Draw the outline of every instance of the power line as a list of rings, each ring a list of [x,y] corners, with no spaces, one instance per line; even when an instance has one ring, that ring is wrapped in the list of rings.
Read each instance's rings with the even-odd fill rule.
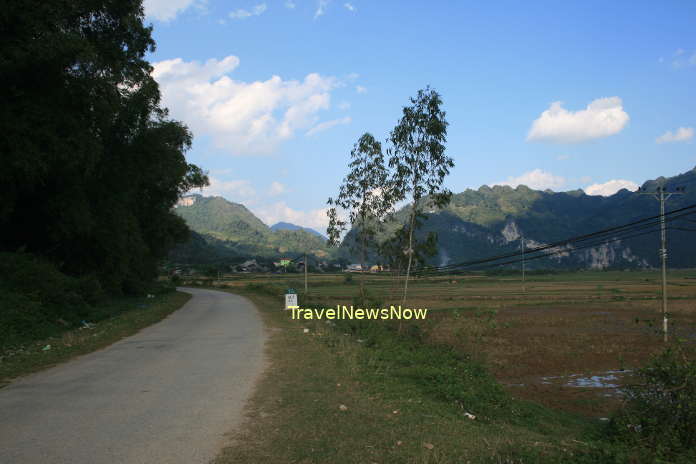
[[[658,230],[650,230],[643,232],[621,237],[607,238],[594,242],[580,246],[559,250],[551,251],[531,257],[526,257],[526,261],[550,257],[555,255],[575,253],[584,249],[591,248],[618,241],[625,240],[636,237],[650,234],[658,232]],[[488,264],[482,267],[485,268],[496,267],[511,264],[516,264],[522,260],[518,259],[499,263]]]
[[[530,253],[532,254],[551,249],[569,245],[575,243],[610,235],[615,236],[658,224],[660,215],[656,215],[622,225],[609,228],[587,234],[569,238],[533,248],[525,248],[525,253]],[[459,268],[473,266],[515,257],[522,253],[512,252],[481,259],[462,262],[444,266],[436,266],[423,269],[419,274],[421,275],[429,273],[443,273],[449,271],[453,271]],[[688,206],[671,211],[664,215],[669,216],[671,220],[694,213],[693,209],[696,208],[696,204]],[[683,213],[678,216],[675,216],[679,213]]]
[[[659,215],[623,225],[610,228],[584,235],[570,238],[533,248],[526,249],[526,251],[532,253],[546,249],[564,245],[570,243],[588,239],[598,235],[606,235],[612,232],[619,233],[621,229],[626,229],[628,228],[649,220],[653,220],[660,217]],[[437,267],[435,269],[457,268],[462,266],[476,264],[514,256],[518,254],[517,252],[512,252],[476,261],[472,261]],[[675,213],[681,210],[676,210],[668,214]],[[690,208],[696,207],[696,205],[692,205]]]
[[[622,232],[622,234],[611,238],[601,238],[585,244],[581,246],[575,246],[572,248],[565,248],[558,250],[550,250],[545,253],[530,257],[525,257],[526,261],[543,258],[566,253],[570,254],[586,248],[590,248],[617,241],[624,240],[640,236],[658,232],[660,229],[649,230],[644,232],[625,235],[626,234],[637,230],[644,229],[649,226],[654,226],[658,222],[644,226],[638,227],[632,230]],[[494,262],[489,264],[474,266],[476,269],[495,267],[511,264],[519,263],[522,259],[515,259],[510,261],[498,262]],[[458,273],[458,272],[447,271],[442,273]],[[462,270],[461,272],[466,272]]]

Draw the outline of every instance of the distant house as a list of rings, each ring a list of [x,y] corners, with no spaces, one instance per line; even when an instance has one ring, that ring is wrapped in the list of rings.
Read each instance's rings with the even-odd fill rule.
[[[253,260],[248,260],[236,266],[236,272],[264,272],[268,269],[258,263],[255,259],[251,259]]]
[[[287,270],[290,266],[292,262],[293,261],[289,258],[281,258],[278,262],[273,262],[274,268],[275,266],[276,271],[284,272],[288,271]]]
[[[329,268],[329,263],[326,261],[322,261],[317,264],[317,268],[323,271],[324,271]]]

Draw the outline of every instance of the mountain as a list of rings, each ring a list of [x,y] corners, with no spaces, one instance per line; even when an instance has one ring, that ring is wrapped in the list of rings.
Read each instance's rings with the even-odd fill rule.
[[[444,265],[519,251],[523,234],[528,248],[566,239],[634,221],[659,214],[659,203],[653,196],[637,194],[624,189],[609,197],[587,195],[581,190],[559,192],[534,190],[524,186],[514,188],[507,186],[483,186],[476,190],[469,189],[453,196],[449,205],[441,210],[426,206],[426,219],[419,233],[421,237],[431,231],[438,234],[438,254],[429,261],[431,265]],[[611,267],[654,267],[658,265],[659,234],[655,233],[616,241],[590,248],[562,253],[551,257],[528,262],[530,267],[569,267],[601,269]],[[680,218],[668,231],[669,264],[673,267],[696,267],[696,226]],[[646,181],[642,188],[652,192],[661,184],[671,191],[680,186],[687,187],[685,194],[672,196],[666,204],[666,212],[696,203],[696,169],[677,176]],[[387,232],[380,237],[381,241],[406,222],[408,215],[408,207],[396,212],[394,220],[386,226]],[[691,220],[696,220],[696,213]]]
[[[243,205],[231,202],[221,197],[209,197],[195,194],[183,197],[173,210],[183,218],[194,233],[190,240],[176,248],[169,257],[171,261],[194,263],[232,262],[244,257],[277,258],[286,255],[298,255],[306,252],[322,259],[329,259],[337,251],[328,248],[324,237],[314,231],[309,231],[302,228],[292,229],[281,228],[271,229]]]
[[[226,246],[224,241],[221,241],[209,236],[207,237],[196,232],[192,231],[190,239],[186,243],[177,245],[170,253],[168,259],[169,263],[176,265],[181,264],[216,265],[220,263],[235,264],[244,261],[246,258],[238,253],[233,249]]]
[[[279,222],[270,227],[271,231],[284,230],[303,230],[316,235],[326,240],[326,236],[315,230],[311,228],[308,228],[285,222]]]
[[[421,237],[430,232],[438,234],[438,253],[428,263],[435,265],[444,265],[518,252],[523,235],[528,248],[550,243],[628,223],[659,214],[659,203],[654,197],[623,190],[609,197],[587,195],[581,190],[559,192],[534,190],[527,187],[485,186],[454,194],[449,205],[441,209],[426,206],[426,219],[419,233]],[[286,223],[279,223],[269,228],[244,206],[221,198],[190,195],[181,199],[175,210],[196,234],[188,243],[179,247],[173,254],[179,261],[228,262],[248,257],[272,259],[282,256],[297,256],[305,251],[326,260],[350,257],[349,244],[354,231],[348,233],[342,247],[338,250],[327,247],[325,238],[315,231]],[[567,249],[551,257],[528,261],[527,268],[642,268],[659,266],[659,233],[626,238],[579,250]],[[696,225],[684,218],[668,225],[669,267],[696,267]],[[696,204],[696,168],[677,176],[646,181],[642,187],[647,191],[653,191],[661,184],[671,191],[681,186],[687,187],[684,195],[673,195],[666,204],[666,212]],[[406,221],[409,210],[404,208],[397,212],[378,240],[384,240]],[[372,255],[370,262],[381,261]],[[696,221],[695,213],[691,220]]]

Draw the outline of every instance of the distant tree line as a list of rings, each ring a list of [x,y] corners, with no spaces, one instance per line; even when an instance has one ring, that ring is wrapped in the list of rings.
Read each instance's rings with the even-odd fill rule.
[[[183,220],[170,211],[180,196],[191,189],[207,185],[207,175],[197,166],[187,163],[184,154],[191,147],[192,135],[183,123],[169,119],[166,110],[160,106],[160,93],[144,54],[155,50],[151,27],[145,26],[142,0],[50,0],[27,2],[8,2],[0,18],[0,127],[2,134],[0,138],[0,251],[35,254],[51,260],[63,274],[94,277],[107,292],[137,293],[156,275],[158,263],[176,242],[186,239],[189,231]]]

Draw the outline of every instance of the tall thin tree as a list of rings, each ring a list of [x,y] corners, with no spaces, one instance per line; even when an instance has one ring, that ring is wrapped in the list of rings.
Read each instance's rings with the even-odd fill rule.
[[[393,182],[396,200],[409,199],[411,209],[405,226],[408,239],[408,245],[404,252],[407,258],[403,298],[403,305],[406,302],[410,273],[413,262],[415,231],[421,223],[416,219],[422,212],[426,202],[437,207],[442,207],[449,203],[451,192],[442,187],[443,180],[454,165],[454,160],[445,154],[445,148],[447,129],[446,113],[441,109],[442,100],[439,94],[429,87],[419,90],[416,97],[410,99],[410,105],[403,108],[402,116],[388,137],[392,147],[389,154],[389,166],[394,169]]]
[[[365,299],[364,276],[370,247],[375,243],[375,238],[380,229],[385,216],[393,209],[393,203],[391,189],[389,185],[389,176],[381,143],[368,133],[364,133],[352,149],[348,173],[339,189],[338,195],[335,199],[329,198],[327,203],[331,206],[327,213],[329,217],[329,225],[327,229],[330,245],[337,246],[341,243],[341,236],[349,224],[355,235],[350,238],[352,251],[359,255],[361,267],[360,292],[363,303]],[[347,221],[340,218],[340,209],[348,213]]]

